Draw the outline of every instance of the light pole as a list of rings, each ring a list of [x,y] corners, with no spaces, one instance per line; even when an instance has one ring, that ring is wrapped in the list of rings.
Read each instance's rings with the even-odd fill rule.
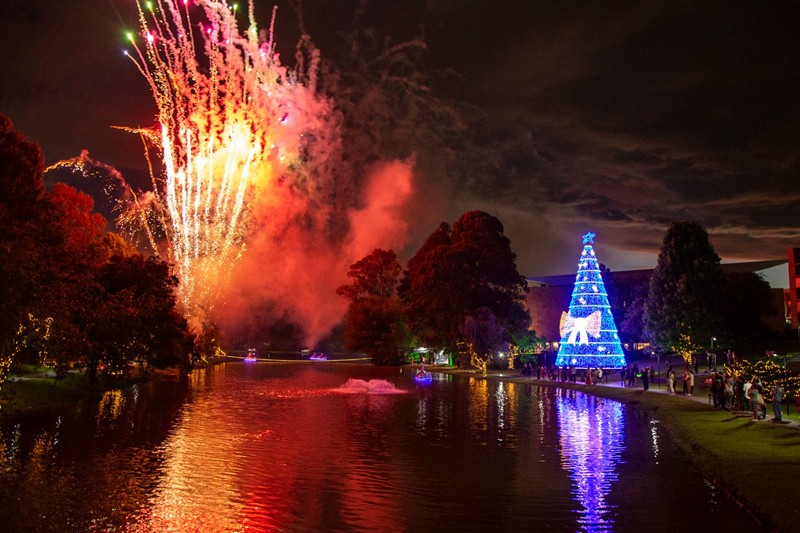
[[[717,340],[716,337],[711,337],[711,358],[713,363],[714,371],[716,372],[717,368],[716,353],[715,355],[714,348],[714,342]]]

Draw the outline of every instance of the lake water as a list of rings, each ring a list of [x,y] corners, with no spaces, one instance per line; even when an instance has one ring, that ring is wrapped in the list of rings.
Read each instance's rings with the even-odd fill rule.
[[[125,531],[142,532],[291,531],[310,532],[337,531],[734,531],[759,529],[753,519],[709,484],[674,444],[656,418],[622,404],[563,389],[497,382],[435,373],[433,383],[416,384],[410,370],[335,363],[229,363],[193,372],[187,381],[146,383],[124,393],[116,390],[69,413],[0,425],[0,531]]]

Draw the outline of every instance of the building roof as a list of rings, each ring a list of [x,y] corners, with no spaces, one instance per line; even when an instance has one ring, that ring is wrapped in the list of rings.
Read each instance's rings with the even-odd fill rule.
[[[734,263],[724,263],[720,265],[724,273],[729,274],[733,273],[758,272],[777,266],[788,263],[787,259],[769,260]],[[575,281],[575,274],[561,274],[563,275],[545,276],[533,276],[525,278],[529,286],[544,287],[572,286]],[[641,276],[648,276],[654,269],[639,269],[641,270],[611,271],[614,276],[618,278]]]

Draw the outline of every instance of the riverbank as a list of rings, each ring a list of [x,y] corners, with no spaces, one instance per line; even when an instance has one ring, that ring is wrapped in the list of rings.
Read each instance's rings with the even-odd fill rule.
[[[83,400],[97,397],[109,388],[98,384],[90,385],[83,375],[70,374],[59,380],[42,374],[40,375],[19,377],[4,383],[0,389],[0,418],[7,419],[36,415],[71,407]]]
[[[105,377],[100,374],[92,384],[83,372],[71,372],[57,380],[53,372],[45,369],[36,369],[34,371],[12,376],[0,386],[0,419],[6,420],[63,411],[74,408],[86,400],[98,398],[110,390],[123,389],[132,385],[150,379],[178,379],[180,374],[179,369],[153,370],[146,373],[137,373],[127,377]]]
[[[749,416],[715,408],[707,404],[705,391],[699,390],[697,396],[668,395],[664,389],[651,389],[645,392],[641,387],[621,387],[618,375],[609,377],[609,383],[597,385],[574,384],[524,377],[512,371],[492,371],[485,377],[476,372],[453,369],[430,368],[431,370],[483,379],[572,389],[637,406],[638,408],[655,414],[677,442],[694,461],[706,477],[739,502],[771,531],[800,531],[800,507],[797,503],[796,485],[800,475],[800,429],[795,417],[789,424],[778,424],[768,421],[753,421]],[[705,502],[687,502],[687,505],[705,505]]]

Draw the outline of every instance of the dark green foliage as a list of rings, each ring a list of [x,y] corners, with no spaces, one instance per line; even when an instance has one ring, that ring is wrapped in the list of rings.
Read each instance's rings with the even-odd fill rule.
[[[534,352],[539,351],[544,345],[547,340],[543,337],[537,337],[535,330],[527,330],[523,332],[519,332],[510,335],[510,343],[517,347],[520,362],[525,363],[536,363],[538,359]]]
[[[96,354],[103,360],[110,371],[121,371],[129,361],[141,360],[157,368],[172,366],[189,367],[193,338],[187,334],[188,327],[184,318],[176,311],[174,293],[178,280],[169,274],[168,267],[163,261],[137,254],[130,256],[114,256],[97,272],[98,292],[89,333]]]
[[[604,270],[603,275],[604,282],[612,312],[622,342],[637,342],[643,340],[643,319],[644,305],[648,295],[651,272],[647,271],[619,273],[613,272],[602,266]]]
[[[402,362],[404,350],[411,343],[405,318],[405,310],[397,295],[396,290],[402,268],[397,259],[394,251],[388,250],[376,249],[363,259],[351,265],[348,276],[353,281],[336,289],[337,294],[346,297],[350,302],[345,319],[345,328],[344,341],[346,349],[365,353],[371,357],[376,364],[396,364]]]
[[[404,321],[405,314],[403,306],[397,298],[385,298],[369,297],[349,306],[345,321],[345,347],[350,350],[364,353],[372,358],[373,362],[380,365],[398,364],[404,361],[404,349],[409,345],[410,335]]]
[[[770,336],[769,328],[765,324],[763,318],[774,313],[774,308],[769,283],[755,273],[749,272],[727,274],[725,280],[724,297],[722,301],[722,313],[725,321],[721,333],[716,335],[719,339],[719,346],[732,346],[740,350],[750,350],[761,340]]]
[[[463,215],[451,228],[445,222],[429,237],[417,253],[409,262],[401,288],[401,298],[407,304],[412,330],[426,345],[445,348],[454,351],[466,328],[487,316],[487,311],[496,318],[497,335],[493,335],[492,348],[484,347],[487,352],[498,348],[500,343],[528,329],[530,318],[524,304],[527,288],[524,278],[517,272],[514,253],[511,249],[509,240],[503,233],[503,226],[496,218],[482,211],[471,211]]]
[[[467,316],[459,331],[462,339],[470,345],[475,353],[492,361],[495,350],[504,342],[505,329],[489,308],[485,306],[477,309],[474,313]],[[459,367],[465,367],[470,364],[469,354],[460,353]]]
[[[402,268],[394,251],[390,250],[375,249],[363,259],[351,265],[348,276],[353,281],[349,284],[340,286],[336,290],[337,294],[343,296],[352,302],[371,297],[386,299],[394,296]]]
[[[720,333],[723,326],[722,308],[724,281],[719,258],[710,242],[705,228],[696,222],[683,221],[673,223],[666,234],[656,267],[651,278],[648,295],[644,308],[645,333],[648,339],[658,347],[677,351],[686,357],[693,351],[708,344],[711,337]]]

